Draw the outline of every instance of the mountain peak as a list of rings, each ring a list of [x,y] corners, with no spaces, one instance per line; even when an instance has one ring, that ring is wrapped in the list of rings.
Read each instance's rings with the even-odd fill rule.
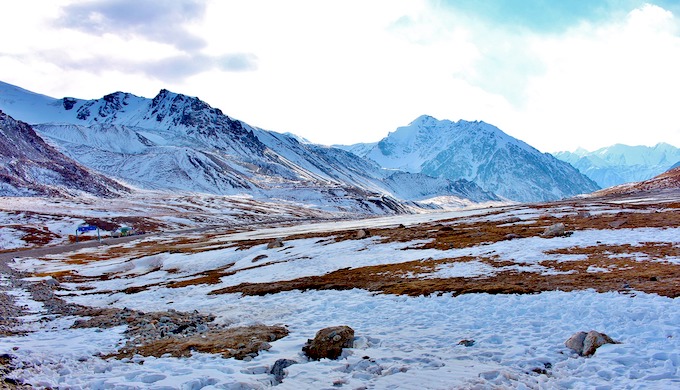
[[[424,126],[431,125],[435,123],[439,122],[439,120],[429,115],[421,115],[411,122],[410,122],[409,126]]]
[[[374,147],[366,152],[365,156],[372,159],[385,168],[402,170],[455,180],[464,179],[475,182],[486,190],[516,201],[540,201],[557,199],[598,189],[596,185],[569,165],[544,154],[527,144],[508,135],[493,125],[478,121],[460,121],[439,120],[427,115],[422,115],[408,125],[390,133]]]

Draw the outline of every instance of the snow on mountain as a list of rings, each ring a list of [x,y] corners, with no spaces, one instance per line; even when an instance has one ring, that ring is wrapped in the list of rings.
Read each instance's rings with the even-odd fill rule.
[[[465,180],[457,181],[444,180],[426,175],[383,169],[374,162],[338,148],[298,142],[296,138],[283,134],[256,129],[255,134],[265,145],[290,162],[302,168],[307,172],[313,172],[318,178],[332,182],[350,183],[355,186],[377,192],[386,192],[405,200],[421,200],[440,195],[456,196],[479,202],[501,200],[496,195],[484,191],[476,185]]]
[[[555,153],[555,157],[571,164],[584,174],[604,188],[626,183],[647,180],[667,170],[680,160],[680,148],[664,143],[660,143],[653,147],[643,146],[632,146],[617,144],[590,152],[583,149],[579,149],[573,152],[566,151]]]
[[[92,172],[64,155],[43,141],[28,124],[16,120],[0,110],[0,196],[22,196],[63,195],[75,192],[84,192],[100,196],[109,197],[128,190],[120,184],[101,175]]]
[[[377,142],[370,143],[361,143],[350,145],[332,145],[334,147],[348,151],[352,153],[360,156],[364,156],[373,148],[379,143]]]
[[[539,201],[556,199],[596,190],[598,186],[569,165],[548,154],[543,154],[531,146],[504,133],[494,126],[483,122],[476,122],[439,120],[425,115],[418,118],[409,125],[397,129],[363,154],[383,167],[451,179],[464,179],[475,183],[485,190],[515,201]],[[361,151],[364,146],[349,147],[349,150]]]
[[[440,183],[436,178],[418,178],[420,182],[428,180],[439,183],[423,186],[409,185],[410,175],[402,175],[386,180],[393,172],[385,171],[373,162],[343,150],[301,142],[297,137],[263,130],[231,118],[199,99],[163,90],[152,100],[119,91],[95,100],[83,100],[71,98],[55,99],[35,94],[7,84],[0,84],[0,107],[24,115],[25,120],[35,123],[36,130],[51,143],[84,165],[144,188],[191,191],[215,194],[247,194],[262,198],[308,203],[325,208],[345,210],[354,209],[369,213],[406,212],[408,207],[395,199],[410,201],[442,196],[466,197],[457,190],[464,187],[466,192],[474,196],[474,201],[492,201],[500,199],[469,184]]]

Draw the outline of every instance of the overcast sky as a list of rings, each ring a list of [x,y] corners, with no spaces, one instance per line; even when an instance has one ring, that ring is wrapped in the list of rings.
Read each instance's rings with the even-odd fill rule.
[[[680,2],[664,0],[576,0],[562,1],[540,0],[339,0],[335,1],[259,0],[88,0],[0,1],[0,80],[53,97],[99,98],[117,90],[151,98],[162,88],[198,97],[232,117],[271,131],[292,132],[320,144],[374,142],[425,113],[440,119],[483,120],[543,151],[572,150],[579,146],[591,150],[616,143],[646,145],[667,142],[680,147]]]

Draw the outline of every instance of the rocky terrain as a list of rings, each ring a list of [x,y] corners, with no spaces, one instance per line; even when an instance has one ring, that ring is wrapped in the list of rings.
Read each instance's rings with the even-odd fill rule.
[[[16,120],[0,110],[0,195],[7,196],[60,196],[85,193],[105,197],[118,196],[131,190],[117,182],[89,170],[75,161],[65,156],[54,148],[43,141],[28,124]]]

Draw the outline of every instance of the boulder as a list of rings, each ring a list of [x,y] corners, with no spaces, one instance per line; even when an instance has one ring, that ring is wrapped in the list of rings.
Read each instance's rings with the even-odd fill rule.
[[[576,352],[581,356],[587,357],[592,356],[599,347],[606,344],[618,344],[619,342],[613,340],[606,334],[592,330],[589,332],[578,332],[573,335],[565,342],[565,346]]]
[[[368,237],[370,237],[370,231],[366,229],[358,229],[356,233],[356,239],[362,239]]]
[[[282,382],[287,373],[283,370],[290,366],[298,363],[297,361],[288,359],[278,359],[274,364],[271,369],[269,373],[273,375],[276,383],[278,384]]]
[[[267,245],[267,249],[270,249],[279,248],[283,247],[283,243],[282,239],[278,238],[271,240]]]
[[[335,326],[319,330],[313,340],[308,340],[302,350],[305,355],[310,359],[315,360],[319,360],[323,358],[336,359],[341,355],[343,348],[352,348],[354,343],[354,330],[348,326]]]
[[[541,235],[543,237],[544,237],[548,238],[566,236],[565,229],[566,229],[564,224],[562,223],[557,223],[547,227]]]

